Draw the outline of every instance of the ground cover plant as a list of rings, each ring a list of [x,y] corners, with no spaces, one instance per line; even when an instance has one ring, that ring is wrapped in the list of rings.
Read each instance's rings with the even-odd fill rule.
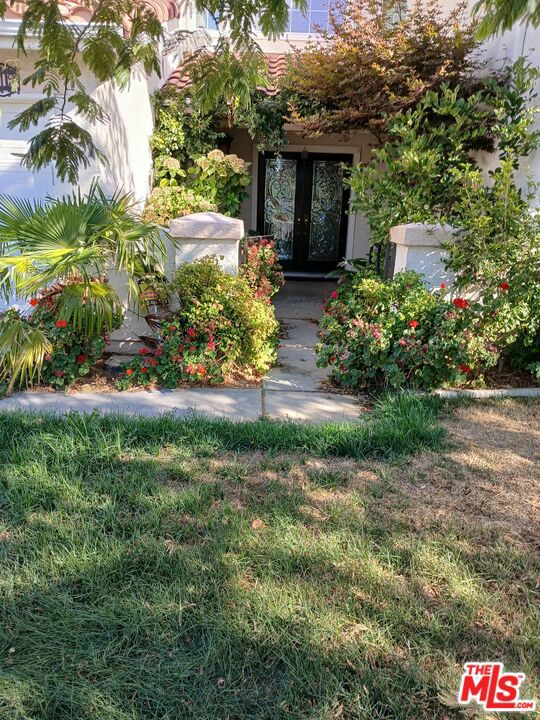
[[[539,696],[535,670],[540,664],[538,591],[540,532],[537,509],[540,477],[533,458],[538,447],[539,406],[509,402],[491,406],[461,407],[437,420],[437,401],[401,396],[380,406],[365,426],[313,426],[263,422],[234,425],[226,421],[81,417],[56,418],[0,413],[1,552],[0,716],[14,720],[143,720],[168,718],[197,720],[252,719],[449,720],[480,716],[457,709],[455,702],[463,662],[479,656],[502,661],[510,669],[529,674],[523,697]],[[449,436],[442,447],[442,421]]]

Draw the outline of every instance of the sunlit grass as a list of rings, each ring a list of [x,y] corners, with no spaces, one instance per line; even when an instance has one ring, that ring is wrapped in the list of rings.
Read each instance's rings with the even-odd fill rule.
[[[365,425],[316,427],[265,422],[235,425],[193,418],[183,421],[69,416],[65,420],[25,415],[0,415],[0,591],[2,595],[0,638],[0,720],[158,720],[308,719],[325,720],[446,720],[463,716],[447,699],[456,695],[461,663],[469,659],[496,659],[532,675],[540,663],[539,612],[532,578],[538,576],[537,558],[496,539],[476,552],[478,538],[463,528],[440,525],[415,529],[403,522],[398,472],[416,450],[441,450],[444,434],[437,416],[440,403],[403,398],[382,403]],[[378,510],[381,499],[391,497],[389,513]],[[372,480],[363,487],[358,480],[367,474]]]

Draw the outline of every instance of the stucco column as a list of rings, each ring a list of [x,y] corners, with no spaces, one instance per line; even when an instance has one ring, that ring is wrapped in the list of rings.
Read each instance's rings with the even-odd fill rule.
[[[390,242],[395,245],[395,258],[393,268],[393,274],[406,270],[413,270],[423,275],[426,286],[430,288],[439,288],[442,282],[449,286],[453,283],[454,275],[445,269],[446,253],[443,246],[455,237],[455,229],[447,225],[429,225],[421,223],[410,223],[392,227],[390,231]]]
[[[181,263],[192,262],[207,256],[212,256],[216,258],[221,268],[226,272],[234,275],[238,274],[240,242],[244,236],[244,224],[242,220],[228,217],[218,213],[210,212],[202,212],[171,220],[169,231],[174,243],[175,270]]]

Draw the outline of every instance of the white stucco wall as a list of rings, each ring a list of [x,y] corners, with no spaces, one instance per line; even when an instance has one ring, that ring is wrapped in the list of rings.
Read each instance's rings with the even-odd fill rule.
[[[150,187],[152,163],[149,141],[153,128],[153,114],[150,95],[153,89],[154,80],[148,80],[140,70],[135,69],[128,87],[122,90],[110,82],[100,84],[87,72],[84,81],[92,97],[108,112],[109,122],[91,124],[79,118],[78,122],[90,132],[96,145],[109,162],[91,161],[89,168],[81,169],[79,186],[83,192],[87,190],[93,179],[97,178],[107,193],[119,189],[132,193],[138,202],[144,202]],[[8,137],[18,153],[24,151],[21,141],[26,141],[35,134],[36,129],[32,128],[24,134],[16,130],[8,132],[4,124],[14,116],[14,108],[18,113],[25,105],[29,105],[41,97],[39,89],[23,86],[20,94],[0,99],[0,124],[0,139]],[[18,67],[23,78],[33,69],[35,54],[31,50],[26,57],[17,57],[16,51],[0,47],[0,59]],[[59,182],[52,167],[46,171],[54,176],[48,180],[46,192],[57,195],[71,191],[69,184]],[[10,192],[8,174],[3,175],[0,167],[0,192]],[[11,148],[3,153],[6,159],[13,158],[13,170],[17,170],[18,161],[11,153]],[[18,185],[13,184],[13,193],[17,192]]]

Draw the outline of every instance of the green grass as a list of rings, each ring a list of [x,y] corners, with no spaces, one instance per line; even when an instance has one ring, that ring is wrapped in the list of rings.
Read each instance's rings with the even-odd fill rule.
[[[18,414],[0,414],[0,617],[0,720],[181,720],[275,719],[352,720],[440,720],[465,716],[449,705],[462,662],[473,659],[502,659],[515,669],[530,670],[540,658],[533,590],[521,578],[535,575],[534,558],[511,548],[510,556],[499,539],[475,554],[473,539],[452,526],[413,533],[397,511],[380,512],[381,498],[395,497],[395,508],[400,506],[399,487],[388,478],[415,450],[443,448],[444,433],[436,416],[442,403],[405,396],[381,401],[366,424],[315,426],[265,422],[238,424],[194,418],[153,420],[74,415],[64,419]],[[517,606],[523,619],[518,635],[494,622]],[[367,469],[377,477],[366,491],[355,483],[356,473]],[[431,595],[426,588],[442,588],[442,594]],[[479,627],[480,616],[491,621]]]

